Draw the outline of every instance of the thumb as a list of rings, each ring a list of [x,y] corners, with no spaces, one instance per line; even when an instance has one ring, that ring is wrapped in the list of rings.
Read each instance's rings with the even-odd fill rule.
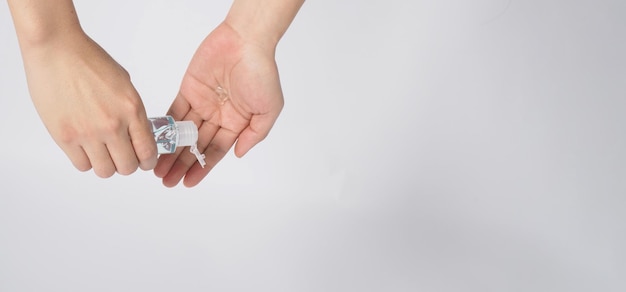
[[[157,151],[155,142],[150,123],[144,113],[143,113],[129,125],[129,132],[134,149],[141,169],[144,170],[149,170],[155,167],[157,160]]]
[[[241,133],[238,138],[237,142],[235,146],[235,155],[240,158],[244,156],[247,152],[257,144],[267,137],[278,116],[278,113],[272,114],[256,115],[252,116],[249,124]]]

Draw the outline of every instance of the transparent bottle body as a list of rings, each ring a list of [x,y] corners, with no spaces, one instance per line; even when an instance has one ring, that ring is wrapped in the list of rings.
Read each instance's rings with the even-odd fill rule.
[[[157,147],[158,154],[163,154],[174,153],[178,145],[179,137],[179,133],[178,128],[174,119],[170,116],[165,116],[161,117],[157,117],[149,118]]]

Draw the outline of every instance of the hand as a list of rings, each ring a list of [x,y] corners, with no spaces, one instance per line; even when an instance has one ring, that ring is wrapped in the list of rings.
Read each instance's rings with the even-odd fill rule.
[[[62,37],[33,48],[23,49],[23,56],[32,100],[42,120],[55,141],[67,155],[78,170],[85,171],[92,169],[100,177],[110,177],[116,172],[125,175],[133,173],[139,165],[144,170],[155,168],[157,157],[156,146],[141,99],[130,81],[129,74],[99,46],[81,31],[80,33],[67,33]]]
[[[178,149],[176,153],[161,156],[154,171],[157,176],[162,178],[165,186],[172,187],[176,185],[184,178],[184,186],[191,187],[197,185],[224,156],[235,143],[235,155],[241,157],[266,137],[277,118],[283,106],[283,97],[274,56],[274,47],[268,47],[245,38],[226,23],[222,23],[203,41],[191,61],[183,80],[178,94],[168,112],[177,120],[192,120],[199,126],[199,136],[198,147],[206,156],[207,167],[203,168],[197,163],[195,156],[186,149]]]

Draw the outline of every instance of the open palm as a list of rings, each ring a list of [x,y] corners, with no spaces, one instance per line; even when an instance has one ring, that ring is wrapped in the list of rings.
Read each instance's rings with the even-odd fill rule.
[[[266,137],[277,118],[283,106],[283,97],[274,56],[274,48],[265,48],[261,45],[245,39],[227,24],[221,24],[203,41],[193,57],[181,84],[180,90],[168,112],[176,120],[193,120],[199,128],[198,149],[206,155],[207,166],[203,168],[197,163],[194,155],[179,148],[175,154],[161,156],[155,169],[155,174],[163,179],[163,184],[169,187],[175,186],[184,178],[184,184],[189,187],[197,185],[224,156],[235,143],[235,153],[239,158]]]

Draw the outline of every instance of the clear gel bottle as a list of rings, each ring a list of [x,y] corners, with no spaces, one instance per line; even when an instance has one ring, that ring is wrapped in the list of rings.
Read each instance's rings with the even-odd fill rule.
[[[201,166],[205,167],[204,154],[200,153],[197,147],[198,133],[198,129],[193,121],[176,121],[170,116],[162,116],[149,118],[159,154],[168,154],[175,153],[177,147],[183,147],[190,146],[190,150],[196,157]]]

